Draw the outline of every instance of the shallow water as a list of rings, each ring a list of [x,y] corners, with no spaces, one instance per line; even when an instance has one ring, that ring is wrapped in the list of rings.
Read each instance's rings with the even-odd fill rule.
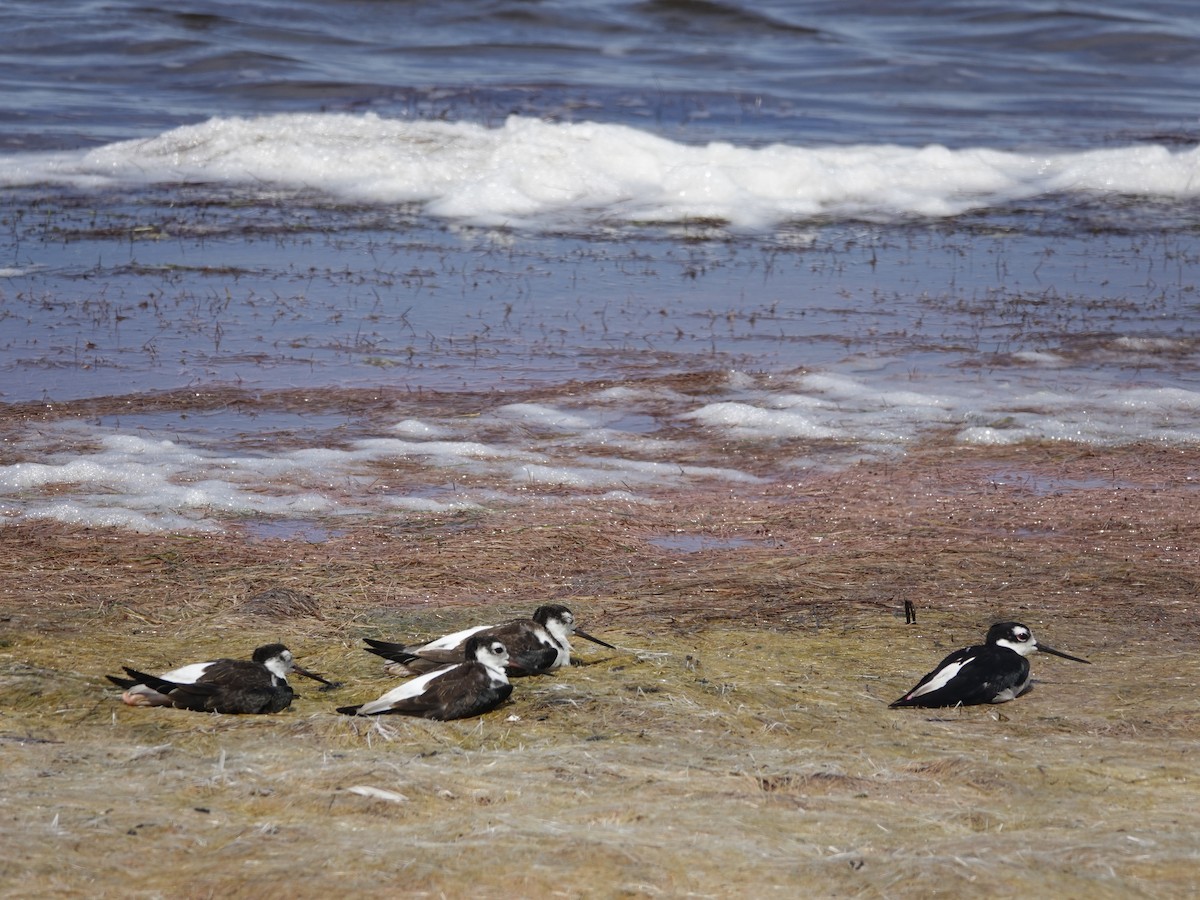
[[[61,232],[25,252],[55,262],[11,272],[3,282],[6,324],[0,355],[6,364],[6,401],[52,400],[219,383],[261,388],[370,385],[441,390],[528,386],[641,372],[741,368],[762,371],[836,367],[845,375],[877,380],[907,373],[977,383],[985,372],[1062,380],[1069,372],[1099,385],[1142,383],[1194,388],[1196,351],[1193,269],[1197,248],[1189,235],[1111,233],[1085,236],[977,233],[930,225],[875,228],[834,224],[755,240],[701,234],[686,240],[446,233],[428,227],[393,233],[382,229],[301,230],[301,234],[235,234],[234,222],[224,221],[205,237],[166,234],[153,238],[114,237],[107,226]]]
[[[735,550],[754,546],[757,542],[749,538],[733,537],[715,537],[710,535],[678,533],[648,538],[647,542],[653,546],[672,552],[686,554],[715,550]]]

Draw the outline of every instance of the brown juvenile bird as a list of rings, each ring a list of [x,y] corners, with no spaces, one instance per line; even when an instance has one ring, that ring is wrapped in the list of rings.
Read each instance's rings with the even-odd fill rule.
[[[448,720],[480,715],[493,709],[510,696],[513,689],[504,670],[510,654],[500,640],[485,636],[475,636],[468,639],[464,649],[466,661],[442,667],[401,684],[373,701],[355,706],[340,707],[337,711],[347,715],[400,714],[440,720]]]
[[[559,605],[542,605],[527,619],[518,619],[503,624],[477,626],[447,635],[426,643],[408,645],[366,638],[367,651],[391,661],[386,669],[393,674],[412,675],[426,673],[442,665],[463,661],[465,645],[469,638],[478,635],[499,638],[509,651],[508,674],[514,676],[543,674],[570,664],[572,649],[568,638],[573,634],[610,649],[616,649],[613,645],[592,636],[576,627],[573,613],[566,607]]]

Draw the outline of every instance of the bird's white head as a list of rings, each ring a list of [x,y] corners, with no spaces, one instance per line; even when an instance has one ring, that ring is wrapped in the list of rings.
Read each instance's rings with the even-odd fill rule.
[[[272,644],[260,647],[255,650],[252,656],[253,661],[260,663],[278,678],[286,679],[286,676],[294,669],[294,662],[293,655],[289,649],[281,644]]]
[[[986,641],[989,644],[1005,647],[1023,656],[1028,656],[1039,651],[1074,661],[1086,663],[1090,661],[1057,650],[1046,645],[1039,645],[1028,627],[1020,623],[1012,622],[1004,622],[992,626],[989,630]]]
[[[994,624],[989,631],[987,638],[987,643],[1007,648],[1023,656],[1028,656],[1038,650],[1038,645],[1029,628],[1023,624],[1012,622]]]
[[[467,660],[475,660],[491,669],[502,673],[509,659],[509,653],[503,642],[495,639],[472,637],[467,643],[464,649]]]

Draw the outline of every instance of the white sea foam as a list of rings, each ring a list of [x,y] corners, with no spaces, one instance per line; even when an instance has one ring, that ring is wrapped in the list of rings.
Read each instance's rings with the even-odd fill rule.
[[[186,517],[165,509],[160,509],[152,514],[116,506],[99,506],[93,503],[72,501],[58,501],[50,503],[31,506],[23,512],[24,518],[31,520],[53,520],[67,524],[94,527],[111,527],[140,532],[173,531],[190,531],[209,532],[220,531],[219,526],[213,521]]]
[[[495,411],[495,415],[522,421],[545,428],[566,432],[577,432],[594,428],[599,424],[596,418],[577,412],[567,412],[540,404],[522,403],[502,406]]]
[[[372,114],[283,114],[256,118],[219,118],[175,129],[151,139],[124,141],[85,151],[0,155],[0,186],[64,183],[83,188],[193,181],[314,190],[343,200],[384,204],[417,203],[433,216],[473,223],[573,227],[611,222],[718,219],[746,229],[817,217],[941,217],[1057,193],[1188,198],[1200,195],[1200,148],[1173,150],[1156,144],[1075,152],[1013,152],[984,148],[908,147],[895,145],[742,147],[721,141],[694,147],[627,126],[589,123],[564,124],[514,116],[495,129],[464,122],[388,120]]]
[[[407,419],[392,426],[390,430],[396,433],[415,438],[441,438],[449,436],[452,432],[445,428],[436,424],[414,419]]]
[[[684,414],[682,418],[697,421],[706,425],[727,428],[735,435],[744,438],[762,437],[771,438],[805,437],[815,439],[836,438],[839,431],[817,423],[811,416],[786,410],[764,408],[754,403],[727,401],[719,401]]]
[[[76,444],[96,449],[47,452],[45,462],[24,462],[0,467],[0,514],[7,520],[50,518],[74,524],[122,527],[141,531],[214,529],[218,520],[244,516],[299,518],[354,515],[366,512],[459,512],[493,501],[512,502],[515,496],[490,489],[445,489],[445,481],[468,474],[502,487],[526,489],[531,485],[571,486],[583,489],[679,486],[702,481],[754,482],[755,478],[731,468],[666,463],[622,456],[596,456],[556,447],[553,440],[538,450],[468,439],[406,440],[388,437],[362,439],[344,447],[317,446],[267,455],[214,454],[182,443],[72,425],[47,431],[31,441],[73,438]],[[528,442],[525,426],[529,420],[557,422],[558,431],[577,431],[585,445],[596,435],[591,416],[562,409],[527,406],[518,415],[513,441]],[[414,494],[402,494],[374,489],[379,466],[394,461],[417,462],[424,473]],[[428,433],[449,436],[479,425],[486,428],[512,418],[513,408],[501,408],[475,422],[426,423]],[[627,442],[643,451],[669,446],[634,436]],[[47,500],[45,492],[71,495]],[[429,497],[429,490],[442,491],[446,496]],[[411,422],[397,430],[411,433]]]
[[[16,442],[8,449],[40,460],[0,466],[0,516],[5,522],[39,518],[142,530],[211,530],[246,517],[296,519],[459,512],[499,504],[538,502],[654,502],[665,492],[715,485],[736,492],[757,492],[776,478],[791,480],[800,471],[882,453],[894,454],[933,433],[970,445],[1007,445],[1038,439],[1100,445],[1146,440],[1166,445],[1200,445],[1200,393],[1178,387],[1113,384],[1098,378],[1060,384],[1061,368],[1051,364],[1040,372],[1030,363],[1015,376],[987,381],[922,378],[908,386],[880,373],[869,375],[828,372],[757,376],[737,371],[698,396],[643,384],[635,390],[601,388],[535,404],[505,404],[472,416],[402,420],[377,437],[331,446],[321,444],[278,452],[219,453],[181,436],[169,441],[81,423],[45,427]],[[745,458],[771,470],[747,472],[730,461]],[[621,429],[619,422],[636,422],[637,433]]]
[[[9,449],[35,461],[0,467],[0,513],[5,519],[38,518],[139,529],[210,529],[245,516],[298,518],[376,514],[452,513],[497,503],[527,502],[542,497],[561,499],[564,485],[577,501],[652,502],[657,493],[718,482],[740,492],[757,490],[762,478],[729,465],[729,459],[772,459],[776,476],[791,478],[797,470],[847,462],[849,444],[861,455],[896,452],[933,431],[967,444],[995,445],[1042,439],[1097,444],[1147,440],[1168,444],[1200,443],[1200,393],[1177,386],[1117,383],[1098,371],[1064,372],[1065,358],[1054,354],[1029,354],[1020,365],[986,379],[949,372],[916,374],[906,383],[880,368],[757,375],[738,371],[701,393],[680,393],[668,383],[600,387],[537,403],[502,404],[474,415],[401,419],[374,437],[276,452],[220,453],[184,436],[166,440],[113,428],[65,424],[33,432]],[[830,442],[841,445],[833,457],[821,454]],[[1147,349],[1132,341],[1124,350],[1133,355]]]

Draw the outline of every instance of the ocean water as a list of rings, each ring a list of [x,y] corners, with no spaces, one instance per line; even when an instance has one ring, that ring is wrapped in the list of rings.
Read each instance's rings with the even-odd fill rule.
[[[968,446],[1050,440],[1092,445],[1142,441],[1192,448],[1200,438],[1200,20],[1184,2],[1066,4],[1043,2],[493,2],[487,3],[263,2],[119,3],[8,4],[0,48],[0,360],[0,512],[6,522],[43,518],[150,530],[247,528],[312,536],[311,521],[455,511],[552,497],[629,505],[702,484],[742,492],[803,485],[804,474],[946,438]]]

